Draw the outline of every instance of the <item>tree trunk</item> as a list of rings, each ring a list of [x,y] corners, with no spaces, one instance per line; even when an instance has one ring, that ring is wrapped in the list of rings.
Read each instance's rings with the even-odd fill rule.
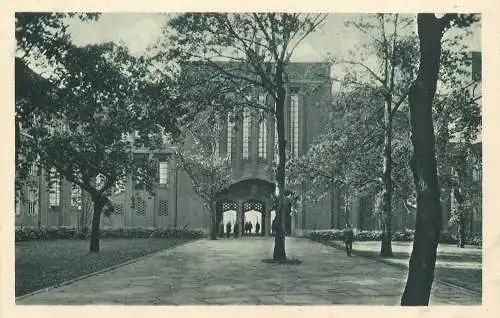
[[[420,43],[420,63],[417,77],[409,92],[409,100],[411,119],[413,153],[411,164],[417,195],[417,210],[414,242],[409,264],[409,270],[406,285],[401,300],[401,305],[428,305],[433,281],[437,248],[441,225],[440,190],[438,184],[436,164],[434,128],[432,118],[432,104],[436,89],[441,51],[441,40],[443,28],[439,20],[432,14],[418,14],[418,32]]]
[[[94,210],[93,214],[91,231],[90,244],[89,252],[93,253],[97,253],[100,249],[99,244],[99,237],[100,233],[99,232],[102,210],[106,201],[106,200],[101,197],[98,197],[94,195],[92,197]]]
[[[392,120],[390,115],[391,109],[389,102],[384,112],[385,116],[384,150],[384,157],[383,180],[384,188],[382,196],[382,210],[383,214],[382,233],[382,238],[380,256],[385,257],[392,257],[393,255],[391,242],[392,238],[392,184]]]
[[[284,210],[285,180],[285,171],[286,153],[285,151],[286,145],[284,133],[285,133],[284,113],[285,95],[285,91],[282,85],[278,89],[275,107],[278,141],[278,156],[277,160],[278,162],[276,172],[276,194],[277,199],[276,210],[276,217],[279,222],[279,226],[276,227],[274,252],[273,253],[273,260],[279,261],[286,260],[284,224],[285,219]],[[281,74],[281,71],[276,73]]]
[[[465,247],[466,231],[466,219],[467,219],[465,214],[464,207],[461,203],[458,208],[459,208],[459,212],[458,231],[458,247],[463,248]]]

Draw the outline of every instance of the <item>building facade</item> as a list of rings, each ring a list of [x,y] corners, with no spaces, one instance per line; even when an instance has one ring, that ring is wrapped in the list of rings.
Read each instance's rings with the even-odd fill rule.
[[[228,114],[228,119],[222,126],[222,136],[219,142],[219,153],[231,157],[232,182],[229,188],[218,196],[216,222],[221,225],[238,223],[240,233],[244,228],[244,223],[251,219],[260,223],[262,235],[269,235],[275,211],[273,206],[274,180],[273,164],[277,150],[277,139],[274,118],[261,114],[257,109],[243,109],[235,122],[230,119],[233,114]],[[194,191],[190,179],[186,173],[178,168],[173,154],[175,149],[166,145],[164,149],[153,151],[138,148],[133,152],[138,156],[155,156],[158,160],[158,180],[154,193],[149,193],[141,182],[130,176],[124,184],[117,185],[111,197],[115,212],[102,218],[101,228],[186,228],[208,231],[211,221],[209,215],[200,198]],[[294,157],[305,153],[327,123],[328,116],[332,106],[332,84],[330,78],[330,65],[323,63],[291,63],[287,70],[285,114],[285,134],[288,156]],[[33,169],[29,183],[23,190],[23,200],[16,200],[16,226],[31,227],[64,226],[73,227],[91,223],[92,208],[90,198],[77,187],[51,171]],[[286,230],[290,235],[299,235],[305,232],[318,229],[343,228],[345,224],[343,219],[344,195],[334,188],[331,193],[318,203],[304,203],[294,207],[285,218]],[[380,223],[374,212],[374,199],[354,194],[349,196],[349,210],[352,225],[359,229],[379,229]],[[393,213],[393,231],[413,227],[413,216],[406,213]],[[255,93],[254,99],[262,103],[272,103],[271,99],[264,94]],[[308,184],[304,183],[299,187],[289,190],[298,196],[307,190]],[[396,204],[394,209],[406,209]]]

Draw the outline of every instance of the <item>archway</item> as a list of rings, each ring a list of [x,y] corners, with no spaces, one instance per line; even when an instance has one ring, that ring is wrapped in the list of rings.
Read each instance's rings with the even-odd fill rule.
[[[250,200],[243,203],[243,222],[244,226],[243,233],[246,235],[264,235],[264,219],[265,203],[258,200]],[[249,224],[249,228],[246,227],[247,224]]]
[[[237,222],[237,211],[238,207],[236,202],[230,201],[225,201],[227,202],[220,203],[217,215],[218,233],[221,236],[227,235],[233,233],[235,223]],[[229,225],[229,230],[228,228]]]

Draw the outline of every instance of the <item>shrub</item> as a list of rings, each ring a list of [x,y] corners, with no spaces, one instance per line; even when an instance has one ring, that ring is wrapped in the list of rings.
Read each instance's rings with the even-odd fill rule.
[[[325,241],[334,240],[343,240],[343,230],[324,230],[322,231],[313,231],[306,236],[315,240]],[[364,231],[355,231],[354,238],[357,241],[380,241],[382,238],[382,231]],[[414,230],[407,230],[403,231],[392,232],[392,241],[411,242],[414,238]],[[439,243],[448,244],[457,244],[457,237],[455,234],[448,232],[441,232]],[[466,245],[471,245],[482,246],[482,237],[481,233],[473,233],[466,236]]]
[[[182,229],[139,229],[100,229],[100,238],[174,238],[197,239],[203,237],[204,233],[196,230]],[[17,228],[15,231],[15,241],[18,242],[22,241],[39,240],[62,239],[86,239],[90,237],[90,231],[86,234],[78,231],[74,228],[54,227],[37,229],[29,228]]]

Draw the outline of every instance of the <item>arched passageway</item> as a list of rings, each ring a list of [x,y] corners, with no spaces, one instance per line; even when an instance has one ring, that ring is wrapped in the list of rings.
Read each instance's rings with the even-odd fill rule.
[[[265,217],[264,212],[265,203],[257,200],[250,200],[243,203],[243,213],[244,235],[264,235],[263,227],[263,221]]]

